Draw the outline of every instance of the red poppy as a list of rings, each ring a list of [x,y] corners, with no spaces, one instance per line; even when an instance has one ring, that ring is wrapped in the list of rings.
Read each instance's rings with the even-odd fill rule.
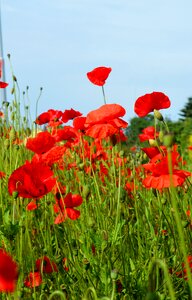
[[[36,262],[36,266],[37,270],[42,272],[45,273],[49,273],[47,274],[54,272],[58,272],[58,269],[56,264],[49,259],[49,257],[45,256],[42,257],[44,258],[37,259]]]
[[[73,208],[81,205],[83,201],[82,197],[80,195],[76,194],[69,193],[64,197],[66,198],[60,198],[54,206],[54,211],[55,213],[59,213],[54,222],[55,224],[59,224],[65,221],[67,217],[68,217],[73,220],[75,220],[79,218],[80,216],[80,211],[79,211]]]
[[[155,156],[160,154],[160,151],[158,147],[149,147],[147,148],[141,148],[142,151],[151,159],[155,157]]]
[[[57,142],[64,140],[67,140],[72,142],[73,140],[78,138],[80,134],[76,129],[71,126],[65,126],[61,129],[57,129],[55,133],[53,133],[54,138],[56,141]]]
[[[92,126],[86,131],[86,135],[92,137],[92,138],[96,138],[100,139],[105,138],[109,136],[111,136],[118,133],[118,128],[115,127],[110,124],[96,124]]]
[[[69,120],[73,120],[73,119],[82,115],[82,113],[79,113],[81,112],[75,110],[71,108],[70,110],[65,110],[62,115],[62,119],[63,123],[67,123]]]
[[[147,175],[147,177],[142,181],[143,185],[147,188],[153,188],[160,189],[167,188],[171,186],[170,172],[169,169],[168,160],[168,156],[164,156],[160,161],[161,162],[153,163],[143,164],[144,169],[151,173]],[[178,165],[179,155],[177,152],[172,152],[172,175],[173,185],[174,187],[178,186],[182,186],[186,178],[191,175],[191,173],[183,170],[175,169]]]
[[[171,104],[171,103],[168,97],[164,93],[160,92],[154,92],[150,94],[145,94],[145,95],[138,98],[135,103],[134,110],[136,114],[140,117],[145,117],[149,113],[154,111],[155,108],[157,110],[169,108]]]
[[[51,123],[53,125],[54,121],[57,125],[62,124],[61,120],[60,120],[63,114],[62,111],[50,109],[50,110],[39,115],[35,121],[36,124],[41,125],[48,123]]]
[[[37,287],[41,285],[42,281],[41,273],[38,271],[34,271],[36,272],[30,272],[26,279],[25,278],[24,284],[25,286],[30,288]]]
[[[52,171],[51,171],[49,167],[41,163],[31,163],[27,161],[26,162],[23,166],[22,166],[15,170],[11,175],[8,182],[8,189],[11,196],[16,190],[18,192],[18,196],[26,198],[38,198],[43,196],[50,192],[53,188],[56,182],[56,179],[52,176],[54,175]]]
[[[103,105],[99,108],[88,113],[86,120],[85,125],[86,128],[91,126],[95,124],[100,124],[107,123],[112,120],[124,116],[126,112],[124,108],[118,104],[107,104]]]
[[[78,130],[84,131],[85,129],[84,124],[85,126],[86,117],[83,117],[79,116],[81,117],[76,117],[73,121],[73,127]]]
[[[35,154],[32,159],[32,162],[37,163],[37,162],[45,164],[51,167],[54,163],[61,164],[62,166],[63,160],[63,156],[66,151],[66,147],[64,146],[55,146],[52,148],[47,152],[41,155]]]
[[[69,269],[67,261],[68,261],[66,257],[65,258],[64,257],[62,261],[64,270],[67,272],[69,271]]]
[[[125,115],[126,110],[121,106],[117,104],[106,104],[95,110],[88,113],[84,126],[85,126],[86,130],[85,134],[94,138],[100,138],[98,139],[109,137],[107,136],[112,136],[119,133],[121,129],[122,128],[126,128],[128,124],[127,122],[126,122],[119,118]]]
[[[55,140],[49,132],[45,131],[46,132],[42,132],[38,133],[36,137],[34,138],[29,138],[27,139],[26,148],[38,154],[40,154],[44,153],[48,151],[54,146],[55,142]]]
[[[36,210],[38,208],[39,204],[38,205],[36,199],[34,199],[30,201],[26,207],[27,210],[29,211]]]
[[[105,67],[101,66],[103,67],[98,67],[94,69],[90,72],[87,73],[87,76],[90,81],[94,84],[99,86],[103,86],[105,83],[105,82],[109,75],[112,70],[110,67]]]
[[[150,126],[148,127],[147,127],[142,130],[142,134],[139,134],[139,138],[140,142],[142,142],[146,141],[150,139],[154,139],[153,140],[158,137],[159,133],[155,131],[155,127],[151,126]]]
[[[0,171],[0,179],[4,178],[6,175],[4,172]]]
[[[184,270],[177,272],[176,271],[176,275],[181,278],[183,277],[185,280],[188,280],[187,273],[186,264],[184,263],[182,263],[182,269]],[[189,267],[192,273],[192,255],[188,255],[187,259],[189,266]]]
[[[0,292],[14,292],[14,291],[16,287],[16,283],[18,276],[18,268],[16,262],[15,263],[11,256],[2,249],[0,249]]]
[[[8,85],[8,83],[0,81],[0,88],[6,88]]]

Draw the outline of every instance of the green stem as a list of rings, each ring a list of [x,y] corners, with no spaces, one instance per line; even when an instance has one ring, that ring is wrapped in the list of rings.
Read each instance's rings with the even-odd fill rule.
[[[182,255],[183,255],[186,267],[188,280],[189,284],[189,287],[191,295],[192,295],[192,277],[191,272],[187,258],[187,253],[185,243],[186,245],[183,233],[182,222],[178,212],[178,207],[176,199],[176,192],[173,183],[173,176],[172,159],[171,150],[172,149],[168,148],[168,163],[170,175],[170,190],[171,198],[170,196],[172,206],[174,211],[175,220],[179,237],[179,244]]]
[[[106,98],[104,90],[104,86],[102,86],[102,90],[104,102],[105,105],[106,103]]]

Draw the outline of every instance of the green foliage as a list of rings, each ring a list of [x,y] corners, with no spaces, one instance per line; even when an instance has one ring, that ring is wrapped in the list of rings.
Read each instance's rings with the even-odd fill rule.
[[[180,120],[184,121],[185,119],[190,118],[192,119],[192,97],[188,98],[188,101],[185,105],[183,109],[182,108],[179,114],[181,116]]]
[[[143,129],[149,126],[153,126],[154,122],[154,116],[149,114],[148,116],[142,118],[136,117],[132,118],[129,123],[129,125],[125,131],[125,133],[128,137],[128,144],[130,147],[139,144],[139,140],[138,135],[141,133],[142,129]]]

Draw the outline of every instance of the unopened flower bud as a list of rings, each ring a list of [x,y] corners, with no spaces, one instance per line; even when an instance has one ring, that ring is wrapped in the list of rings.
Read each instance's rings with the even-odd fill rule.
[[[118,276],[118,271],[119,270],[115,269],[111,271],[111,276],[112,280],[116,280]]]
[[[166,146],[168,148],[172,146],[174,142],[174,135],[171,133],[169,133],[165,135],[164,134],[163,141],[164,146]]]
[[[154,114],[155,118],[159,120],[159,121],[163,121],[164,119],[162,115],[158,110],[154,109]]]
[[[163,139],[164,135],[163,131],[159,131],[159,136],[158,137],[161,143],[163,142]]]
[[[158,145],[157,141],[153,139],[149,139],[149,142],[150,146],[155,147],[159,146]]]
[[[18,196],[18,191],[13,191],[12,195],[15,200]]]
[[[15,75],[13,75],[13,79],[16,83],[17,81],[17,79]]]

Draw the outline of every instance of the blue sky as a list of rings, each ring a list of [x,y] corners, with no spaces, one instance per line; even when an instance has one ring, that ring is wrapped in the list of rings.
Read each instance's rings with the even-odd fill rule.
[[[6,67],[6,80],[10,82],[10,69],[6,53],[11,53],[12,64],[22,92],[29,86],[30,105],[33,116],[35,111],[35,102],[39,93],[39,88],[43,86],[43,93],[39,103],[39,113],[52,108],[63,110],[72,108],[80,111],[85,115],[91,110],[95,109],[103,104],[101,88],[90,83],[85,74],[97,66],[109,66],[113,69],[105,86],[105,91],[108,103],[119,103],[128,111],[124,119],[128,120],[135,116],[134,109],[134,102],[140,96],[155,91],[161,91],[168,95],[172,104],[170,109],[162,111],[164,116],[168,116],[173,120],[178,119],[178,114],[192,94],[192,24],[191,20],[192,0],[179,1],[175,0],[79,0],[1,0],[4,55]]]

